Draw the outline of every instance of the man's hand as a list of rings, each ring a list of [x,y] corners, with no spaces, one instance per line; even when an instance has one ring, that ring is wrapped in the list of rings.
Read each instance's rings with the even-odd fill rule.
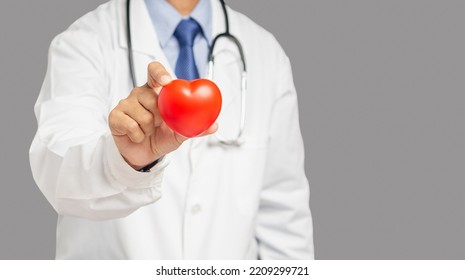
[[[163,121],[158,110],[158,94],[162,86],[167,84],[173,79],[160,62],[151,62],[148,67],[148,74],[147,83],[143,86],[134,88],[126,99],[121,100],[117,106],[110,112],[109,119],[109,123],[110,129],[117,147],[124,158],[134,169],[138,170],[178,148],[187,138],[176,133],[169,128]],[[201,136],[214,133],[217,129],[217,124],[215,123],[205,132]]]

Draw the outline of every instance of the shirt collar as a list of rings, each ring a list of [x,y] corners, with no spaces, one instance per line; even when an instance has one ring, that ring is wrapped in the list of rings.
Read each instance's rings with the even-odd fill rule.
[[[164,48],[172,36],[178,24],[183,18],[175,8],[165,0],[145,0],[146,5],[159,40],[161,47]],[[210,0],[199,0],[196,6],[189,16],[198,22],[202,30],[203,35],[210,46],[212,38],[212,13]]]

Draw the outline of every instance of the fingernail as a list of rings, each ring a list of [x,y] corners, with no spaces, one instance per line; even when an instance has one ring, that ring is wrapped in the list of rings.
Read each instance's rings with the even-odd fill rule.
[[[164,75],[160,77],[160,81],[162,85],[164,85],[168,84],[172,80],[170,76],[168,75]]]

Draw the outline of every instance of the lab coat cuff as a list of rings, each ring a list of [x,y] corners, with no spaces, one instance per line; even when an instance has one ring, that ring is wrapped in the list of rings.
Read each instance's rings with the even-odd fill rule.
[[[141,172],[134,169],[126,162],[120,153],[111,135],[108,135],[106,141],[107,153],[107,166],[106,170],[109,174],[110,178],[118,183],[123,185],[128,188],[150,188],[155,186],[161,184],[163,172],[168,163],[164,156],[149,172]]]

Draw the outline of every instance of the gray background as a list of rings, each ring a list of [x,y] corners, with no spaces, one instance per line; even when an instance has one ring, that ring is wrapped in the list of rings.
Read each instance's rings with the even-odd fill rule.
[[[306,145],[306,168],[311,184],[311,203],[314,219],[316,258],[321,259],[465,259],[465,253],[465,130],[465,35],[465,0],[332,1],[230,0],[229,5],[246,14],[274,33],[292,60],[300,102],[301,125]],[[0,126],[2,130],[0,141],[0,258],[15,259],[53,259],[56,216],[32,180],[28,160],[28,149],[36,128],[33,108],[46,68],[47,48],[52,38],[76,19],[105,0],[42,0],[38,1],[0,1],[0,81],[3,99],[0,105]]]

